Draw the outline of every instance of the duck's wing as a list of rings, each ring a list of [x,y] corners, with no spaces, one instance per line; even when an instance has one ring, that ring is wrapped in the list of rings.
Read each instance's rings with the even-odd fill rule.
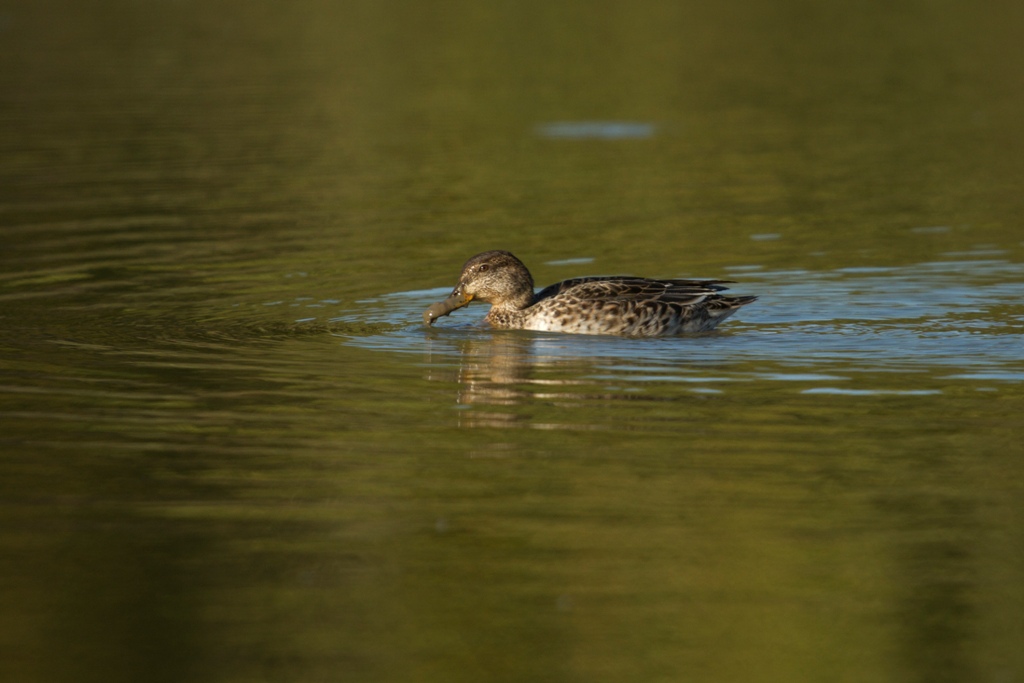
[[[561,295],[575,299],[596,301],[600,300],[605,301],[656,301],[676,303],[684,305],[698,303],[709,296],[727,289],[724,285],[731,282],[722,280],[661,280],[624,276],[601,276],[569,279],[546,287],[537,294],[537,301]]]

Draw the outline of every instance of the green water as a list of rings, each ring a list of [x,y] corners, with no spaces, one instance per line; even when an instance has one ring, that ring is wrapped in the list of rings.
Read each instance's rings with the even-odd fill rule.
[[[1024,677],[1024,242],[1023,15],[1017,4],[729,2],[704,7],[654,0],[639,3],[149,2],[43,0],[0,8],[0,681],[1018,681]],[[529,265],[539,285],[589,273],[732,279],[735,293],[761,296],[710,336],[648,340],[492,331],[479,325],[486,309],[475,304],[424,329],[421,312],[449,292],[466,257],[491,248],[511,249]]]

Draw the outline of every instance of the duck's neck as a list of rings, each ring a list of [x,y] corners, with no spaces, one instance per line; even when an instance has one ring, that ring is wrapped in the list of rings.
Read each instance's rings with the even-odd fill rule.
[[[525,288],[514,296],[505,301],[500,308],[503,310],[516,311],[524,310],[534,304],[536,300],[536,295],[532,287],[527,289]]]
[[[524,290],[515,296],[504,300],[499,304],[493,304],[486,317],[487,321],[492,325],[499,328],[517,329],[523,327],[527,314],[525,310],[535,303],[536,296],[532,288]]]

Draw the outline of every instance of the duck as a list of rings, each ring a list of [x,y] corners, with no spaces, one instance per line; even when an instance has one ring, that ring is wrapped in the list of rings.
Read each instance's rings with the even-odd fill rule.
[[[489,303],[491,307],[484,320],[495,328],[600,335],[647,337],[669,336],[710,331],[742,307],[755,301],[759,297],[722,295],[727,280],[652,279],[629,276],[602,276],[573,278],[550,285],[536,292],[532,275],[525,265],[509,251],[493,250],[476,254],[464,264],[454,290],[444,301],[432,305],[422,314],[425,325],[432,326],[436,320],[474,301]]]

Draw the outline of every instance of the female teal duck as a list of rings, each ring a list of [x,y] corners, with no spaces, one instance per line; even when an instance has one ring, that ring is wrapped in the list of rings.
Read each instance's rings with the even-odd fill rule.
[[[711,330],[741,307],[756,300],[756,296],[726,296],[718,293],[726,288],[721,280],[660,280],[623,276],[611,276],[575,278],[551,285],[535,294],[533,278],[524,264],[510,252],[497,250],[479,253],[465,263],[457,285],[449,297],[424,311],[424,323],[431,326],[435,320],[476,300],[492,304],[485,320],[496,328],[537,330],[586,334],[608,334],[644,337],[665,336]]]

